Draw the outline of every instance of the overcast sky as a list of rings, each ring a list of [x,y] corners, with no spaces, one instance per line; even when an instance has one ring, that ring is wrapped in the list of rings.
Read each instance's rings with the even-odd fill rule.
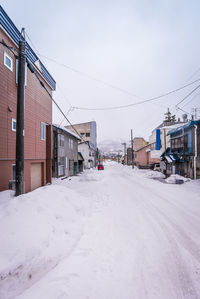
[[[145,99],[153,97],[179,87],[199,77],[200,71],[196,72],[200,66],[200,20],[199,16],[200,6],[200,1],[172,0],[155,0],[119,1],[115,0],[69,1],[65,0],[53,1],[1,0],[1,4],[19,30],[24,27],[36,50],[41,54],[80,71]],[[110,140],[130,139],[130,130],[133,129],[133,135],[148,138],[154,128],[161,123],[168,106],[176,115],[181,116],[182,112],[176,111],[175,105],[199,83],[195,85],[154,102],[120,110],[108,111],[87,111],[73,110],[68,115],[70,120],[74,123],[96,120],[98,132],[98,141]],[[119,91],[66,68],[47,59],[41,57],[45,65],[57,82],[57,89],[54,95],[59,104],[66,113],[71,106],[92,107],[109,107],[137,102],[138,98]],[[200,89],[181,104],[184,110],[191,112],[191,108],[199,106]],[[62,121],[62,116],[54,109],[54,122],[58,123]]]

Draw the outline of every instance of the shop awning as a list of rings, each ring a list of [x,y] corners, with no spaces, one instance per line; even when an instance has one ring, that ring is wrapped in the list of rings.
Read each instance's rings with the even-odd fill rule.
[[[165,159],[166,159],[168,163],[173,163],[181,161],[180,160],[180,158],[175,154],[169,153],[171,154],[167,154],[165,155]]]

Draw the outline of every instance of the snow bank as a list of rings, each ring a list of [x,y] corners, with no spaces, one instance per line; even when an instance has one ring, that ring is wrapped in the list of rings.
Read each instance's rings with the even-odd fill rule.
[[[158,171],[152,171],[154,170],[150,171],[147,171],[147,174],[146,172],[145,177],[150,178],[165,178],[165,175],[162,173]]]
[[[176,184],[177,179],[178,180],[182,180],[184,182],[190,181],[192,179],[186,178],[184,177],[176,174],[174,175],[169,176],[167,179],[165,179],[166,184],[167,183],[172,184]]]
[[[12,191],[0,192],[0,242],[1,246],[0,255],[0,298],[5,299],[12,298],[19,294],[43,276],[44,274],[57,265],[60,260],[67,256],[79,240],[82,234],[82,221],[86,208],[86,203],[85,198],[80,196],[80,194],[64,186],[53,185],[40,188],[30,193],[15,198]]]

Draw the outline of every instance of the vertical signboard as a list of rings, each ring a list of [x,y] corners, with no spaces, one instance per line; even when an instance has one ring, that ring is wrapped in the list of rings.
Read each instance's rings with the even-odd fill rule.
[[[156,150],[160,150],[161,146],[160,133],[160,129],[156,129]]]

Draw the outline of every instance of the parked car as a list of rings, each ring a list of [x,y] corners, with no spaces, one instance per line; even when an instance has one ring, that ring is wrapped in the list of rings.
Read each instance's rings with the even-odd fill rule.
[[[98,165],[98,170],[104,170],[104,166],[102,165]]]

